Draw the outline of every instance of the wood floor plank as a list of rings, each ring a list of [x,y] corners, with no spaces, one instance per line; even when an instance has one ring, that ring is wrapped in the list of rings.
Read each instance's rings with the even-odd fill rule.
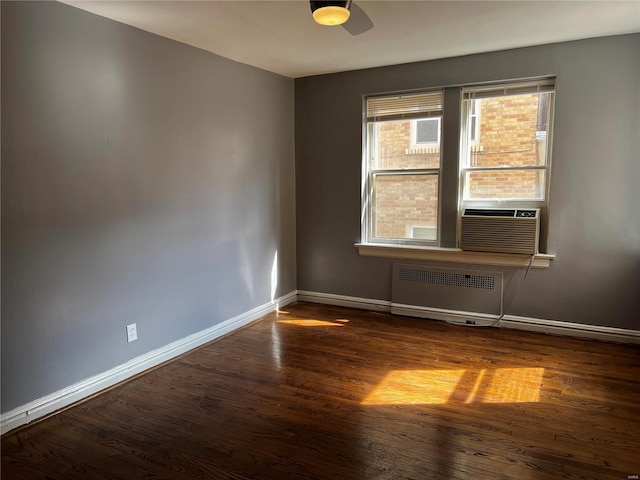
[[[296,304],[65,411],[2,437],[2,479],[30,480],[47,479],[308,479],[312,480],[429,479],[619,480],[640,472],[640,348],[636,346],[560,337],[522,331],[466,327],[331,306]]]

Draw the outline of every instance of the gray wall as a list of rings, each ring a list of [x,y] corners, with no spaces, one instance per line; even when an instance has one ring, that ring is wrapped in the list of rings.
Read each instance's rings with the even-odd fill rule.
[[[640,62],[640,35],[636,34],[520,49],[426,62],[297,79],[295,83],[298,289],[390,301],[392,260],[360,257],[353,244],[360,240],[362,96],[372,93],[557,74],[556,110],[551,181],[548,251],[557,255],[549,270],[532,270],[520,297],[510,305],[524,273],[522,269],[502,269],[507,280],[506,314],[640,330]]]
[[[2,412],[9,410],[270,301],[272,268],[276,251],[279,271],[275,297],[296,290],[293,80],[247,66],[61,4],[46,2],[2,3]],[[139,341],[127,345],[125,324],[137,322]]]
[[[279,264],[276,297],[297,289],[389,300],[391,260],[360,257],[353,245],[360,237],[361,103],[365,93],[552,74],[558,75],[549,247],[558,257],[549,270],[532,272],[522,295],[507,313],[544,318],[639,329],[640,294],[640,147],[639,143],[640,79],[640,35],[613,37],[295,80],[295,119],[296,163],[294,180],[294,81],[271,74],[56,3],[42,2],[2,2],[2,412],[6,411],[256,307],[272,299],[271,272],[276,251]],[[138,323],[139,341],[126,344],[125,324]],[[506,269],[512,296],[523,271]]]

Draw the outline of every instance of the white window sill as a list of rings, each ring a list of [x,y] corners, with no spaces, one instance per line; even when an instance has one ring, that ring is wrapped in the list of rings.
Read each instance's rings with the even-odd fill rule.
[[[374,244],[355,243],[360,255],[365,256],[417,260],[423,260],[443,262],[514,267],[528,267],[532,256],[521,254],[507,254],[463,251],[457,248],[445,248],[408,245]],[[551,262],[556,256],[552,254],[536,254],[530,268],[549,268]]]

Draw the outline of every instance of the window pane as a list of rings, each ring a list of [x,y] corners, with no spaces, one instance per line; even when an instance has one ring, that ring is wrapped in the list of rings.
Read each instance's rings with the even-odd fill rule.
[[[544,199],[545,177],[545,170],[512,170],[502,171],[493,170],[489,171],[465,171],[465,200],[498,199],[523,199],[540,200]]]
[[[370,164],[372,169],[405,169],[428,168],[439,168],[440,162],[440,138],[439,133],[440,125],[439,116],[425,122],[421,121],[403,120],[370,123]],[[415,125],[422,123],[429,125],[428,131],[422,135],[433,135],[433,126],[437,125],[435,142],[431,143],[433,136],[429,138],[429,143],[424,145],[414,145],[412,136],[416,136]]]
[[[373,237],[383,238],[436,240],[437,236],[438,190],[438,175],[374,175]]]
[[[492,97],[475,100],[479,123],[477,130],[478,137],[473,145],[468,145],[467,155],[468,167],[508,166],[516,167],[527,166],[545,166],[546,162],[549,100],[550,92]],[[474,115],[470,115],[469,122],[473,121]],[[475,132],[475,124],[469,131]]]

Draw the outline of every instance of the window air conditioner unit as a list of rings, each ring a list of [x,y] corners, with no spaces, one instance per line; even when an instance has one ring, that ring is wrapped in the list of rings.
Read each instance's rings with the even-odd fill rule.
[[[467,251],[524,254],[532,255],[538,253],[540,214],[540,209],[489,209],[469,208],[464,210],[461,221],[461,249]]]

